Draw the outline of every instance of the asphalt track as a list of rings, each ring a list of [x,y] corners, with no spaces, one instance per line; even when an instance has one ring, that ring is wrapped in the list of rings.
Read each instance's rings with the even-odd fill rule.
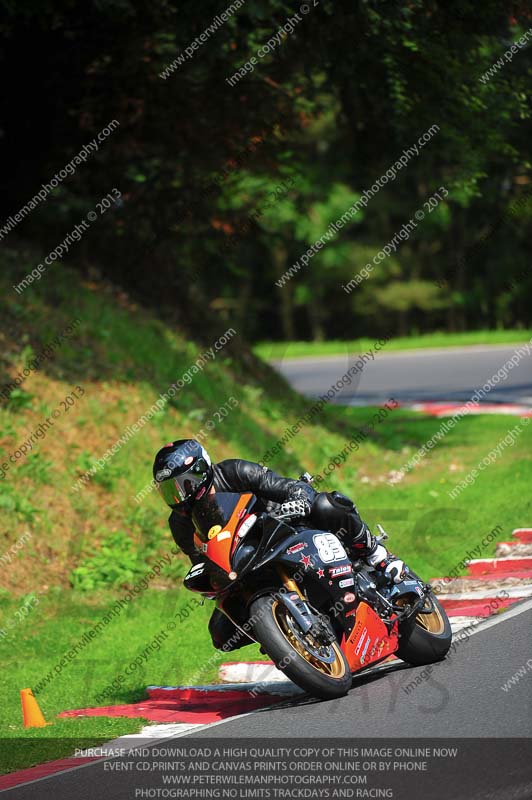
[[[196,737],[288,737],[300,735],[334,737],[358,736],[377,737],[532,737],[532,670],[506,693],[500,687],[532,657],[532,601],[527,601],[528,610],[513,616],[508,612],[498,625],[479,625],[476,633],[464,637],[444,661],[434,666],[431,673],[408,693],[404,690],[419,676],[426,675],[425,668],[412,667],[403,663],[385,665],[375,674],[355,676],[352,689],[346,697],[326,702],[308,699],[276,709],[267,709],[195,734]],[[517,612],[524,606],[517,603],[514,608]]]
[[[348,696],[328,703],[304,698],[206,728],[186,737],[177,737],[165,742],[167,746],[185,740],[198,746],[212,740],[235,744],[235,740],[254,737],[268,738],[277,745],[300,737],[313,738],[324,737],[331,742],[338,736],[360,745],[375,737],[413,738],[418,746],[436,737],[448,744],[461,741],[461,748],[473,747],[471,756],[452,763],[440,762],[431,776],[416,776],[414,796],[459,800],[529,800],[532,796],[532,779],[530,738],[532,734],[531,669],[506,693],[500,687],[531,658],[532,600],[516,605],[499,618],[492,618],[479,625],[474,633],[458,643],[453,654],[433,668],[432,674],[423,679],[426,669],[404,665],[383,665],[376,673],[356,676]],[[0,796],[16,800],[51,798],[58,800],[105,798],[121,799],[138,797],[139,774],[134,772],[112,772],[105,768],[103,760],[5,792]],[[412,776],[391,775],[395,798],[412,797],[405,784],[412,786]],[[509,738],[500,745],[505,752],[504,761],[490,757],[489,737]],[[418,685],[407,693],[405,688],[418,678]],[[163,761],[164,757],[150,755],[143,759]],[[151,786],[146,775],[142,786]]]
[[[386,353],[385,347],[372,358],[368,356],[361,371],[356,373],[350,386],[343,387],[332,400],[337,403],[359,405],[379,405],[392,397],[404,403],[422,401],[466,401],[511,358],[520,345],[502,346],[495,345],[457,348],[427,349]],[[341,356],[313,357],[272,361],[273,366],[281,372],[296,390],[308,396],[317,397],[326,392],[360,359],[360,353],[347,353]],[[487,394],[486,402],[532,404],[532,347],[531,352],[523,356],[518,364]]]

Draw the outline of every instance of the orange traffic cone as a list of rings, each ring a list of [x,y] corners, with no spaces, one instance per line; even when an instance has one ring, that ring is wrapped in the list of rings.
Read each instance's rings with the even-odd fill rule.
[[[21,689],[20,692],[24,727],[43,727],[50,723],[46,722],[31,688]]]

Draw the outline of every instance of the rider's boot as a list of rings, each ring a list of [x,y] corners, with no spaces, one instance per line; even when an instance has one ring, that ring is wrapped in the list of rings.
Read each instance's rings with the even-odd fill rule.
[[[407,575],[409,570],[405,563],[387,550],[376,538],[370,531],[366,524],[363,522],[363,529],[351,542],[348,549],[351,555],[366,562],[370,566],[383,573],[383,575],[397,583],[404,579]]]

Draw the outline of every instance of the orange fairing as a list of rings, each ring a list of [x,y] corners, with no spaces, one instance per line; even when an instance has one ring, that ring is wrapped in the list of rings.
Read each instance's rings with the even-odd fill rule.
[[[234,509],[229,521],[224,525],[222,530],[206,543],[204,543],[195,535],[194,540],[197,547],[206,554],[207,558],[228,573],[231,571],[230,557],[232,544],[235,536],[236,530],[243,517],[247,505],[252,497],[251,493],[242,494]]]
[[[398,645],[397,622],[393,627],[390,633],[384,623],[368,604],[361,602],[357,609],[355,625],[348,639],[344,642],[342,649],[346,656],[352,671],[356,671],[395,652]]]

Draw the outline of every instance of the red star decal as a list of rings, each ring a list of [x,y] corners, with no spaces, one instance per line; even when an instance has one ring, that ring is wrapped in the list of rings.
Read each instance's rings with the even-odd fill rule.
[[[307,555],[302,555],[301,560],[302,563],[305,568],[310,567],[311,563],[311,557]]]
[[[324,576],[324,570],[321,568],[320,567],[317,571],[318,576],[319,578],[323,578]]]

